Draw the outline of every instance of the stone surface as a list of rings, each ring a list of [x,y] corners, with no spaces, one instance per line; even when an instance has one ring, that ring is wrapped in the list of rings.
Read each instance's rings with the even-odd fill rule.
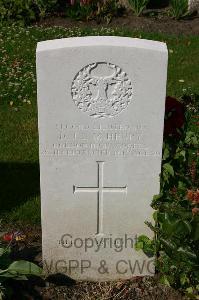
[[[197,11],[199,14],[199,0],[188,0],[189,13],[190,11],[191,13]]]
[[[161,166],[163,127],[166,87],[167,63],[167,49],[165,44],[160,42],[118,37],[84,37],[82,38],[71,38],[38,43],[37,54],[38,99],[41,190],[43,245],[43,259],[46,272],[63,272],[75,279],[84,280],[109,280],[130,278],[133,276],[154,275],[153,258],[148,258],[141,252],[136,252],[133,245],[138,234],[152,234],[143,221],[151,219],[152,211],[150,205],[153,195],[159,193],[159,177]]]

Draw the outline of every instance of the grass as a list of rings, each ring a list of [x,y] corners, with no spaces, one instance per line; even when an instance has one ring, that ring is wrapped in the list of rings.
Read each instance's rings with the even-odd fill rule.
[[[167,94],[173,96],[180,97],[187,88],[193,92],[199,94],[199,79],[196,74],[199,74],[199,37],[175,36],[170,36],[161,34],[134,32],[128,30],[110,29],[81,29],[47,28],[31,27],[25,28],[13,25],[9,27],[1,27],[0,34],[0,57],[1,61],[0,94],[0,139],[1,143],[0,152],[0,170],[1,174],[0,185],[0,205],[1,211],[6,212],[8,217],[12,220],[22,219],[31,223],[39,222],[39,173],[38,150],[37,114],[36,95],[35,51],[37,42],[44,40],[76,36],[97,35],[114,35],[135,37],[163,41],[167,43],[169,51],[169,58],[168,77]]]
[[[20,206],[16,207],[8,213],[4,213],[6,214],[1,216],[5,219],[8,224],[13,224],[17,223],[26,224],[39,225],[40,223],[40,197],[34,197],[21,204]]]

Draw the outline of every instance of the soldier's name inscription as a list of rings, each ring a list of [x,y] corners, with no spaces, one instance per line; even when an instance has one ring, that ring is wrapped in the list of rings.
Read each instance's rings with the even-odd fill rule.
[[[96,155],[105,156],[159,156],[162,154],[154,149],[150,149],[145,141],[147,132],[147,126],[139,124],[132,125],[126,124],[127,125],[111,124],[105,126],[101,124],[92,125],[74,124],[65,124],[61,123],[55,125],[56,133],[55,141],[53,144],[43,145],[42,153],[43,155],[52,156],[92,156]]]

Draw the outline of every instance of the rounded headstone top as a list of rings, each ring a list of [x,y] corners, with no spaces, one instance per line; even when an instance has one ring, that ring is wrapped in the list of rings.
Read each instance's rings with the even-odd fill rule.
[[[110,36],[87,36],[85,37],[77,37],[58,39],[39,42],[37,45],[37,52],[47,51],[52,50],[56,50],[64,48],[86,47],[99,46],[104,47],[108,46],[113,47],[128,47],[141,49],[152,50],[163,52],[167,52],[167,47],[165,43],[157,41],[126,37]]]

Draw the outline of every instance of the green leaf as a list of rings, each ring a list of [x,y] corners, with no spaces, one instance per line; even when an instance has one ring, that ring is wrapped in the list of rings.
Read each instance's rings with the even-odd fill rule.
[[[191,222],[186,221],[182,221],[185,226],[187,229],[188,233],[191,233],[192,231],[192,227],[190,223]]]
[[[172,230],[170,234],[173,236],[182,237],[187,235],[191,233],[192,229],[192,228],[191,224],[187,221],[183,221],[179,219],[173,224],[172,223],[170,230]]]
[[[164,186],[164,182],[168,182],[167,183],[169,182],[169,178],[172,176],[173,178],[174,174],[174,170],[171,164],[167,163],[163,164],[162,168],[163,184]]]
[[[192,287],[190,287],[186,289],[187,293],[192,294],[193,294],[194,291]]]
[[[157,214],[158,222],[163,223],[166,221],[168,221],[169,217],[168,213],[166,212],[157,212]]]
[[[189,282],[189,280],[185,273],[182,273],[180,276],[180,281],[182,285],[186,285],[184,284]]]
[[[153,218],[156,223],[158,220],[158,212],[156,210],[153,214]]]
[[[170,153],[168,148],[167,146],[164,150],[163,155],[163,160],[167,160],[165,159],[169,158]]]
[[[42,274],[42,269],[38,266],[33,263],[27,261],[21,260],[20,261],[16,261],[9,265],[8,269],[7,270],[9,273],[19,275],[30,275],[41,276]]]
[[[150,240],[147,236],[143,235],[142,235],[138,237],[138,240],[136,244],[135,243],[135,248],[138,252],[138,250],[142,250],[148,257],[153,257],[155,253],[154,244],[153,245],[153,240]]]
[[[153,197],[153,201],[156,201],[162,198],[163,194],[161,193],[157,195],[154,195]]]
[[[178,184],[178,189],[183,190],[187,189],[186,188],[186,185],[181,181],[179,181]]]
[[[180,247],[177,249],[177,253],[182,254],[183,257],[185,257],[185,259],[189,259],[193,261],[197,261],[197,257],[195,253],[188,248],[182,247]]]
[[[182,285],[186,285],[184,284],[189,283],[189,279],[185,273],[182,273],[180,276],[180,282]]]
[[[168,276],[166,275],[162,275],[160,278],[160,283],[164,284],[165,285],[170,287],[170,283],[168,279]]]
[[[191,131],[188,131],[186,135],[185,142],[186,143],[189,145],[198,146],[199,140],[198,134],[197,136],[196,133]]]
[[[5,278],[4,281],[9,278],[13,278],[17,275],[15,274],[11,274],[10,271],[9,273],[7,269],[3,270],[0,269],[0,279],[1,277]],[[2,280],[1,278],[0,280]]]
[[[167,163],[166,162],[163,166],[163,170],[172,176],[174,176],[174,170],[171,164]]]
[[[1,270],[0,275],[0,282],[4,282],[5,281],[8,279],[21,280],[27,280],[29,279],[25,276],[27,275],[21,275],[15,272],[11,272],[7,270]]]
[[[185,160],[186,162],[186,151],[178,148],[176,151],[176,153],[174,157],[174,159],[178,159],[182,157],[184,162]]]
[[[140,241],[139,243],[138,240],[135,244],[135,249],[136,251],[143,250],[143,242]]]
[[[190,217],[190,213],[189,212],[188,216],[186,212],[182,212],[182,213],[178,215],[170,214],[166,212],[167,213],[157,213],[158,218],[158,222],[161,224],[163,232],[167,235],[170,236],[176,235],[180,235],[184,236],[191,233],[192,231],[192,227],[189,221],[187,220],[182,220],[182,217]]]
[[[176,250],[177,247],[176,247],[175,243],[174,243],[169,240],[167,240],[163,238],[159,238],[161,243],[170,250],[172,251]]]
[[[163,195],[161,192],[160,194],[156,195],[153,196],[152,204],[151,205],[152,207],[156,205],[157,203],[158,205],[159,200],[160,202]]]
[[[13,279],[17,280],[21,281],[19,280],[27,281],[28,279],[26,275],[19,275]]]

